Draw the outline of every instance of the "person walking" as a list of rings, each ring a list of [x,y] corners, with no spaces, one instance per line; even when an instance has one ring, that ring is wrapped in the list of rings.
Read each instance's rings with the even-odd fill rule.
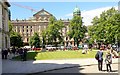
[[[11,59],[12,59],[11,56],[11,52],[10,48],[7,48],[8,52],[8,58]]]
[[[21,59],[23,62],[23,49],[21,48],[20,47],[19,51],[18,51]]]
[[[3,48],[2,51],[2,59],[5,59],[5,55],[4,57],[5,52]]]
[[[8,56],[8,52],[7,48],[5,48],[4,53],[5,58],[6,60]]]
[[[12,49],[13,58],[14,57],[15,57],[16,50],[14,46]]]
[[[106,63],[106,67],[107,71],[112,71],[111,67],[112,61],[112,53],[111,55],[110,50],[108,50],[106,54],[105,63]]]
[[[23,50],[23,61],[26,61],[27,59],[27,49],[25,47]]]
[[[96,58],[98,62],[98,70],[101,71],[102,71],[103,61],[103,52],[101,47],[100,49],[97,53],[96,56],[98,57]]]

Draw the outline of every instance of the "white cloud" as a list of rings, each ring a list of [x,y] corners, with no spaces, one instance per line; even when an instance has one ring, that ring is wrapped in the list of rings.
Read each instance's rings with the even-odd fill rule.
[[[107,7],[95,9],[86,11],[84,10],[85,11],[81,11],[81,15],[83,18],[84,25],[88,26],[89,25],[93,25],[91,23],[93,18],[96,16],[98,16],[99,18],[99,16],[102,12],[107,10],[111,8],[112,6],[111,7]],[[73,16],[71,12],[70,14],[65,15],[66,17],[70,17]],[[115,6],[114,5],[115,9],[119,9],[117,8],[119,7]]]
[[[73,16],[73,13],[71,13],[64,16],[69,17]]]

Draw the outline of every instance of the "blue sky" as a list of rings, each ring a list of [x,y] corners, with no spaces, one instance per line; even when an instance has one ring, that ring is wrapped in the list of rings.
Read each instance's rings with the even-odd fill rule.
[[[80,8],[81,12],[88,11],[86,12],[93,10],[99,9],[101,8],[105,8],[109,7],[118,6],[118,3],[116,2],[10,2],[11,6],[10,8],[11,12],[11,19],[14,20],[17,18],[18,19],[29,19],[27,18],[32,17],[35,12],[32,12],[31,10],[17,6],[11,3],[19,4],[18,5],[30,7],[38,11],[39,11],[43,8],[52,14],[58,19],[62,18],[63,19],[71,18],[73,17],[69,14],[72,14],[73,11],[76,6]],[[95,14],[93,13],[94,14],[89,14],[91,15]],[[98,13],[97,10],[96,13]]]

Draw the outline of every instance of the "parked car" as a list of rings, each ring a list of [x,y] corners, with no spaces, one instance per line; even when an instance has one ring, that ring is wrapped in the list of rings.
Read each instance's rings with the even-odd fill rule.
[[[43,50],[41,48],[32,48],[32,50],[36,51]]]
[[[73,48],[72,46],[72,50],[78,50],[78,47],[74,46]]]
[[[46,50],[56,50],[56,47],[52,45],[46,45]]]
[[[31,46],[25,46],[22,48],[26,48],[27,50],[31,50]]]

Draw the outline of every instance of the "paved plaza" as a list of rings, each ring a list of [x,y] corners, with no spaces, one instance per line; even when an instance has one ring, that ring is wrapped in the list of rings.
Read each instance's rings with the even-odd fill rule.
[[[2,68],[2,72],[5,73],[44,73],[42,72],[46,73],[44,72],[48,73],[46,72],[51,73],[49,72],[54,73],[60,73],[58,72],[62,73],[60,72],[65,73],[65,72],[68,73],[108,73],[104,70],[106,70],[106,66],[104,62],[103,65],[104,63],[103,68],[104,72],[103,70],[102,72],[97,70],[97,61],[93,58],[89,58],[91,59],[66,59],[62,60],[64,59],[60,60],[44,60],[28,61],[19,61],[7,60],[3,60],[2,63],[3,64]],[[112,67],[113,72],[111,73],[118,73],[118,58],[113,58],[113,62]],[[120,64],[120,61],[119,62]],[[70,71],[71,70],[73,71]]]

